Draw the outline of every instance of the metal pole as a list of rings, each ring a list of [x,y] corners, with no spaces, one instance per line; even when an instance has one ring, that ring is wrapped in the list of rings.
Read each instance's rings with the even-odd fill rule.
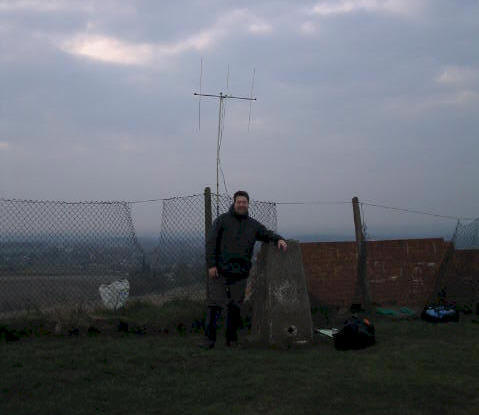
[[[216,215],[218,218],[219,214],[219,159],[220,145],[221,123],[221,117],[223,101],[224,97],[222,93],[220,91],[219,108],[218,133],[217,140],[217,155],[216,176],[217,179],[216,184]]]
[[[221,93],[220,91],[219,95],[213,94],[206,94],[193,92],[195,96],[202,97],[202,96],[207,97],[219,98],[219,115],[218,126],[217,149],[216,172],[216,216],[219,216],[219,175],[220,153],[220,144],[221,128],[223,120],[222,119],[222,111],[224,103],[223,100],[226,99],[234,99],[251,101],[255,101],[258,99],[251,97],[239,97]]]
[[[204,193],[204,197],[205,219],[205,254],[206,252],[206,244],[212,225],[211,199],[211,191],[210,187],[206,187]],[[206,298],[209,299],[209,281],[208,266],[205,262],[206,270]]]

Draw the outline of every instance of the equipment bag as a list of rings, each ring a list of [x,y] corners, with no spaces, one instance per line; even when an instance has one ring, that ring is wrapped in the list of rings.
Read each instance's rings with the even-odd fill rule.
[[[451,321],[458,322],[459,320],[459,313],[455,307],[451,305],[438,305],[434,306],[425,306],[421,314],[421,319],[431,322],[447,322]]]
[[[375,329],[373,324],[367,319],[361,319],[355,316],[353,316],[344,322],[344,326],[334,336],[334,345],[337,350],[358,349],[364,348],[373,345],[375,342]]]

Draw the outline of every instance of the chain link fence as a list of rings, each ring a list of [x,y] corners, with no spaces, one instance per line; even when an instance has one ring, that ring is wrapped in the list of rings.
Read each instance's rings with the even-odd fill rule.
[[[0,314],[31,309],[40,309],[54,305],[99,300],[98,287],[102,284],[108,284],[116,280],[130,277],[141,265],[142,251],[137,241],[133,224],[129,205],[124,202],[83,202],[73,203],[54,201],[44,201],[0,199]]]
[[[139,243],[132,217],[132,204],[137,202],[76,202],[0,199],[0,319],[27,310],[43,310],[58,306],[74,306],[78,304],[106,305],[110,308],[121,306],[126,298],[147,298],[157,303],[182,296],[202,301],[206,297],[205,220],[206,192],[188,196],[162,199],[161,226],[155,248],[146,250]],[[437,272],[437,292],[446,290],[449,296],[471,305],[479,296],[479,218],[467,223],[458,222],[450,245],[451,249]],[[277,203],[250,200],[249,215],[277,233]],[[211,220],[228,211],[234,201],[231,195],[211,193]],[[366,223],[362,223],[366,240],[370,240]],[[253,270],[259,246],[259,241],[254,249]]]
[[[366,276],[369,294],[376,303],[425,304],[454,303],[459,306],[472,308],[479,299],[479,218],[474,220],[409,209],[397,208],[374,203],[360,203],[362,232],[367,243],[362,259],[366,262]],[[381,227],[388,229],[386,225],[396,222],[400,225],[397,230],[398,238],[386,238],[381,235]],[[430,237],[419,237],[428,228]]]
[[[456,304],[461,310],[468,311],[479,310],[479,218],[468,223],[464,223],[459,220],[452,238],[450,246],[446,254],[438,276],[435,292],[435,300],[438,302],[445,302]]]
[[[22,311],[43,310],[60,306],[89,305],[105,305],[113,309],[123,304],[125,298],[148,298],[158,303],[177,297],[188,297],[199,300],[205,299],[206,289],[205,238],[205,194],[163,199],[160,236],[156,248],[151,252],[145,252],[139,244],[132,219],[130,202],[76,202],[0,199],[0,318],[6,318]],[[276,207],[274,203],[251,201],[249,211],[251,216],[273,231],[277,228]],[[234,200],[230,196],[212,194],[212,219],[228,210]]]
[[[158,246],[153,253],[151,262],[152,266],[151,292],[158,292],[168,296],[187,296],[199,300],[205,299],[206,293],[205,233],[205,194],[199,194],[190,196],[163,200],[162,224]],[[264,224],[268,229],[277,231],[277,216],[275,203],[250,200],[249,215]],[[233,198],[228,195],[222,195],[211,194],[211,200],[212,220],[215,221],[216,217],[228,211],[233,202]],[[255,247],[254,254],[258,252],[258,243]]]
[[[479,218],[476,218],[475,220],[467,224],[464,224],[459,221],[457,225],[456,230],[452,239],[453,242],[456,249],[460,250],[479,249]]]

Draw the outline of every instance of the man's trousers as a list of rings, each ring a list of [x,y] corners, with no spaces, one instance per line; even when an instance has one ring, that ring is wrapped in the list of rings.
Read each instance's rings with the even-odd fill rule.
[[[216,342],[216,337],[217,321],[221,314],[222,309],[226,307],[226,341],[238,341],[237,331],[241,324],[241,306],[243,302],[245,294],[247,279],[235,280],[230,279],[220,274],[218,278],[213,279],[209,277],[208,284],[208,296],[207,300],[208,310],[208,316],[206,324],[206,335],[211,342]]]

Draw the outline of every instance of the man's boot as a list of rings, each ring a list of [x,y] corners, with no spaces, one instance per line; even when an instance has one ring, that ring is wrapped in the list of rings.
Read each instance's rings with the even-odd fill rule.
[[[226,336],[226,346],[231,347],[238,347],[238,336],[237,332],[240,322],[240,310],[239,306],[233,303],[229,303],[227,311]]]
[[[210,349],[214,348],[216,341],[216,337],[217,321],[220,316],[221,312],[221,307],[215,306],[208,306],[208,316],[205,333],[205,338],[200,342],[199,347],[205,349]]]

